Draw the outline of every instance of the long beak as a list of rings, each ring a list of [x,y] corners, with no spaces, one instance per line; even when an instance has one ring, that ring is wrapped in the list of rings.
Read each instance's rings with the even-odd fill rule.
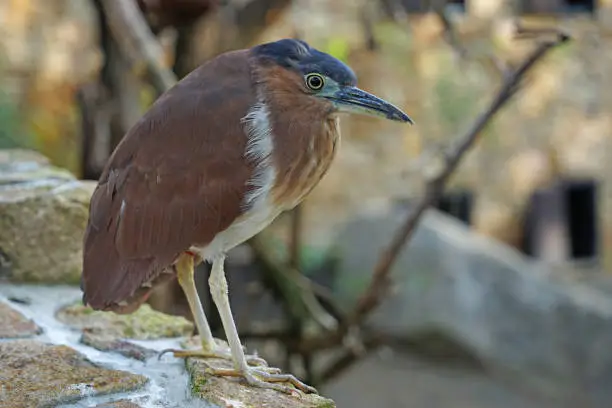
[[[361,114],[386,118],[386,119],[414,124],[414,121],[405,113],[390,103],[374,95],[355,87],[347,86],[339,89],[328,97],[335,105],[339,111],[349,113]]]

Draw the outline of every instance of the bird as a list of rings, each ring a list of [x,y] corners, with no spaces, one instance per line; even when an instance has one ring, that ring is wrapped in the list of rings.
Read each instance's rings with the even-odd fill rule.
[[[224,267],[227,252],[259,233],[279,215],[296,207],[324,177],[336,155],[340,137],[340,114],[366,115],[403,123],[415,123],[408,115],[391,103],[357,87],[357,76],[347,64],[299,39],[285,38],[247,48],[228,51],[201,64],[156,99],[137,122],[128,130],[107,161],[90,200],[88,220],[84,233],[81,284],[83,305],[96,309],[126,315],[138,309],[157,285],[176,278],[187,299],[201,343],[201,349],[173,350],[175,358],[221,359],[232,362],[233,368],[209,368],[212,376],[237,377],[251,386],[291,393],[297,389],[307,393],[318,391],[290,374],[284,374],[255,355],[247,355],[241,343],[231,311]],[[201,262],[210,262],[209,286],[212,300],[218,311],[227,342],[218,342],[214,339],[194,282],[194,268]]]

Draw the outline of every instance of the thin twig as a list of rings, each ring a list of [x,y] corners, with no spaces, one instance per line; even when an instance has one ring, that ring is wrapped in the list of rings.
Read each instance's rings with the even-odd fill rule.
[[[442,2],[437,2],[438,4],[432,6],[435,12],[442,23],[444,31],[443,32],[443,37],[449,46],[453,49],[460,60],[465,60],[468,56],[468,51],[466,47],[459,41],[457,31],[455,27],[445,12],[446,2],[444,1]]]
[[[290,215],[290,228],[289,263],[289,267],[294,269],[296,277],[303,277],[301,270],[302,233],[303,225],[303,205],[298,205],[292,211]],[[288,313],[285,314],[287,327],[292,337],[299,338],[303,337],[307,322],[302,319],[296,319]],[[312,353],[301,353],[300,357],[305,374],[305,380],[309,382],[313,377]],[[286,346],[286,366],[290,367],[293,355],[292,350]],[[312,315],[318,315],[322,312],[316,312]],[[316,301],[316,296],[310,298]],[[317,301],[315,308],[319,305]],[[302,293],[309,293],[302,290]]]
[[[363,351],[359,353],[354,350],[349,348],[343,351],[341,355],[333,360],[316,378],[318,384],[325,383],[337,377],[348,369],[354,362],[354,361],[370,352],[375,350],[386,343],[387,340],[385,336],[379,333],[368,336],[362,341],[364,349]]]
[[[302,218],[303,209],[302,205],[297,205],[292,211],[290,215],[290,233],[291,231],[289,250],[289,265],[294,268],[299,270],[301,265],[301,250],[302,242],[301,238],[302,232],[302,224],[303,216]]]
[[[274,328],[262,329],[248,328],[240,331],[240,337],[244,340],[276,340],[282,343],[288,342],[292,341],[290,334],[285,328]]]
[[[310,280],[296,269],[289,266],[274,257],[269,246],[271,240],[267,231],[263,231],[247,242],[265,272],[269,283],[280,295],[285,307],[294,319],[304,320],[311,319],[328,331],[333,331],[337,329],[338,325],[335,318],[328,313],[320,304],[310,284]]]

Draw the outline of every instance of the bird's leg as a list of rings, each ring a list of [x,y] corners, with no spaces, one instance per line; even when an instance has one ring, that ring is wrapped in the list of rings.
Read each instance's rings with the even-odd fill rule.
[[[176,265],[178,281],[186,297],[196,324],[202,345],[203,351],[212,351],[215,346],[215,342],[203,308],[197,292],[194,275],[195,271],[194,257],[190,254],[184,253],[180,255]]]
[[[197,292],[194,277],[194,255],[187,253],[182,253],[175,264],[177,272],[178,281],[186,297],[195,321],[198,331],[202,346],[202,350],[165,350],[161,353],[172,352],[175,357],[184,357],[217,358],[231,360],[233,355],[224,347],[221,347],[215,342],[203,308]],[[247,360],[249,364],[258,365],[268,365],[264,360],[256,356],[248,356]]]
[[[224,264],[225,256],[220,256],[213,259],[211,275],[209,279],[210,289],[213,300],[217,307],[232,354],[234,365],[234,369],[220,369],[210,368],[211,375],[222,376],[242,377],[251,385],[259,387],[272,389],[291,394],[294,389],[287,385],[283,385],[279,383],[288,383],[305,392],[318,392],[313,388],[303,383],[292,375],[288,374],[280,374],[277,368],[274,372],[266,367],[250,367],[248,366],[231,311],[228,294],[228,287],[224,270]]]

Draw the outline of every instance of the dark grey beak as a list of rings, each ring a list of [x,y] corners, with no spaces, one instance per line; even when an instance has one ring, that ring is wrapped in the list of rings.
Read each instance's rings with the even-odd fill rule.
[[[363,114],[372,116],[383,117],[390,120],[413,124],[415,123],[408,115],[390,103],[374,95],[355,87],[347,86],[339,89],[328,97],[335,105],[339,111],[349,113]]]

